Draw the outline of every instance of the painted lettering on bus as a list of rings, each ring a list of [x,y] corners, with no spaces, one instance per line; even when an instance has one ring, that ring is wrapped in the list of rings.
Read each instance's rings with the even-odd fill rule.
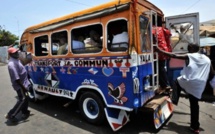
[[[59,96],[63,96],[71,98],[73,97],[73,92],[72,92],[68,90],[64,90],[50,87],[39,85],[38,86],[37,90],[44,92],[45,92]]]
[[[57,60],[53,61],[49,60],[45,61],[37,61],[33,62],[36,64],[31,64],[31,66],[51,66],[56,67],[65,66],[70,67],[68,66],[73,67],[110,67],[114,66],[111,64],[113,64],[110,60],[106,59],[102,59],[100,60],[73,60],[75,61],[71,60]],[[149,61],[150,59],[150,55],[144,55],[140,56],[140,58],[142,62],[145,61]],[[119,60],[121,60],[119,64],[118,59],[117,62],[116,61],[115,66],[119,67],[123,66],[122,65],[123,60],[121,59]]]
[[[60,66],[61,61],[35,61],[35,65],[38,66]]]
[[[108,65],[108,60],[76,60],[74,63],[74,64],[77,68],[78,66],[85,67],[96,67],[100,66],[103,67],[107,67]]]
[[[91,85],[97,87],[99,86],[93,81],[95,80],[89,79],[91,80],[85,79],[82,83],[82,85]]]
[[[140,58],[141,62],[149,62],[151,59],[150,54],[146,54],[148,55],[140,55]]]

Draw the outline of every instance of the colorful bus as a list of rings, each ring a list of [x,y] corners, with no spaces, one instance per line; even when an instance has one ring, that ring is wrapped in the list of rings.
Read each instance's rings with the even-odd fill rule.
[[[59,97],[63,97],[78,101],[80,112],[82,116],[87,122],[95,124],[101,124],[104,120],[108,121],[114,132],[123,127],[129,120],[130,113],[142,113],[143,117],[151,112],[151,120],[146,122],[152,122],[156,129],[160,128],[163,123],[169,118],[173,111],[173,106],[168,95],[160,95],[155,93],[159,86],[158,75],[158,54],[153,52],[153,46],[158,44],[153,44],[152,29],[153,26],[163,26],[164,19],[164,15],[161,10],[151,3],[145,0],[114,0],[107,3],[100,5],[81,11],[70,14],[29,27],[24,32],[20,40],[20,49],[24,52],[32,54],[32,61],[26,65],[29,76],[34,88],[29,93],[31,100],[43,99],[49,95],[53,95]],[[172,25],[171,18],[168,22]]]

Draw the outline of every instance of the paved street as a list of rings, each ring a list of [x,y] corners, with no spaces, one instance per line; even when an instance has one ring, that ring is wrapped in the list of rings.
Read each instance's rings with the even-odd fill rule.
[[[63,98],[50,97],[43,101],[36,103],[30,103],[29,108],[32,114],[26,121],[18,124],[10,124],[5,121],[4,114],[14,105],[16,101],[16,94],[13,90],[10,81],[6,64],[0,64],[0,92],[1,90],[0,99],[0,134],[88,134],[92,133],[101,134],[109,134],[114,133],[111,129],[107,122],[100,126],[91,125],[82,120],[75,102],[67,107],[62,106],[70,100]],[[147,123],[142,121],[143,118],[137,117],[133,117],[129,123],[116,133],[119,134],[148,134],[152,133],[165,134],[190,134],[189,127],[189,121],[190,115],[189,106],[189,102],[186,98],[182,97],[180,100],[179,104],[175,109],[173,114],[169,121],[159,130],[155,131],[147,126]],[[211,102],[206,102],[200,101],[200,112],[201,134],[213,134],[215,130],[215,105]]]

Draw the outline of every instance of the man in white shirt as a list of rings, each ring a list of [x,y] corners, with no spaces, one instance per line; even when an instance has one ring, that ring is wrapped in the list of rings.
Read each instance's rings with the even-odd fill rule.
[[[206,85],[210,70],[211,62],[209,58],[203,54],[199,53],[199,46],[196,44],[189,44],[188,47],[188,53],[186,54],[175,54],[166,52],[162,50],[157,47],[154,47],[157,51],[167,55],[173,58],[175,58],[182,59],[186,61],[186,64],[181,72],[181,76],[178,77],[176,81],[177,86],[178,87],[172,90],[178,94],[178,98],[172,98],[172,102],[177,105],[179,97],[180,91],[183,89],[188,93],[190,104],[191,117],[190,121],[191,121],[190,127],[193,132],[198,133],[199,133],[199,129],[200,125],[199,120],[199,106],[198,102],[201,97]]]
[[[112,45],[113,44],[111,47],[113,48],[120,47],[118,46],[128,48],[128,43],[127,45],[128,41],[128,33],[125,31],[119,34],[115,35],[113,35]],[[113,45],[116,43],[121,43],[118,45]]]

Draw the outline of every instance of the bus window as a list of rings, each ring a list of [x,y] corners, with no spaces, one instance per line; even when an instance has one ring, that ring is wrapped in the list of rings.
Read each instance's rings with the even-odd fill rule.
[[[34,45],[35,51],[35,56],[44,56],[48,55],[48,36],[47,35],[43,35],[45,36],[36,37],[34,41],[35,41],[34,43],[35,47]]]
[[[97,24],[93,25],[82,27],[72,29],[71,34],[72,37],[70,38],[72,39],[71,44],[72,53],[78,54],[81,53],[91,53],[100,52],[102,49],[102,42],[103,37],[102,33],[103,33],[102,29],[102,25],[100,24]]]
[[[62,32],[57,32],[52,34],[51,37],[51,41],[52,43],[51,42],[52,46],[51,44],[52,55],[64,55],[68,53],[68,40],[67,31],[60,31]]]
[[[140,40],[141,48],[142,52],[150,52],[151,50],[151,45],[150,47],[151,42],[150,37],[151,33],[150,35],[150,23],[148,18],[146,17],[140,16]]]
[[[109,23],[107,27],[108,33],[108,38],[107,42],[108,46],[108,50],[111,51],[115,52],[120,51],[126,51],[128,47],[128,36],[127,25],[127,21],[123,19],[119,20],[116,20]]]

